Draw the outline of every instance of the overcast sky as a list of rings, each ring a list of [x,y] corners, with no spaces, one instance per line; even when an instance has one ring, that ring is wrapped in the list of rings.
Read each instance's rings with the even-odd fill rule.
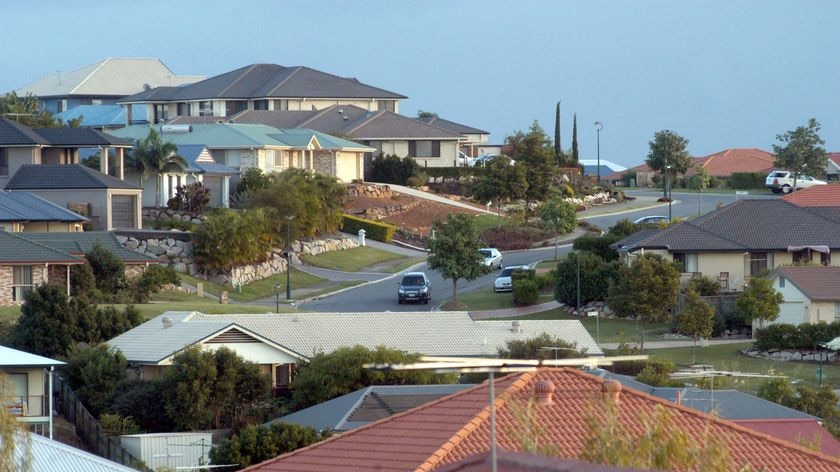
[[[0,92],[19,88],[50,72],[74,70],[108,57],[158,57],[177,74],[211,76],[257,62],[309,67],[347,77],[411,97],[401,103],[401,113],[414,116],[419,108],[491,132],[491,142],[499,143],[514,130],[527,129],[536,118],[553,138],[555,102],[562,99],[562,141],[565,148],[571,145],[572,114],[577,112],[580,158],[596,158],[594,121],[602,121],[601,157],[630,167],[644,161],[654,131],[671,129],[689,139],[689,153],[699,157],[732,147],[756,147],[771,151],[776,135],[816,118],[823,126],[822,133],[828,151],[840,151],[840,27],[840,1],[578,1],[373,1],[121,0],[51,1],[1,1],[4,29],[0,49]]]

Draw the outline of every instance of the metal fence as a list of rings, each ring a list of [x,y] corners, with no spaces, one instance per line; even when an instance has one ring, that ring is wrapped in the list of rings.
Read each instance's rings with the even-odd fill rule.
[[[142,462],[123,448],[118,438],[110,437],[106,435],[102,427],[77,397],[63,378],[56,377],[54,389],[58,397],[58,408],[68,421],[75,425],[77,434],[93,453],[99,456],[126,466],[145,472],[152,472]]]

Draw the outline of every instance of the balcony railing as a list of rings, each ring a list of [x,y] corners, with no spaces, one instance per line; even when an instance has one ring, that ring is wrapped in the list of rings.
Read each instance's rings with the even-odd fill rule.
[[[0,404],[9,413],[14,416],[21,417],[40,417],[49,415],[48,399],[46,395],[38,395],[36,396],[6,396],[0,397]]]

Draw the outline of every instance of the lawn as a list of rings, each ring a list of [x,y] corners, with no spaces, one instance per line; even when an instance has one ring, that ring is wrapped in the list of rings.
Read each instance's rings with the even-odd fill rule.
[[[494,293],[492,286],[467,293],[459,296],[457,301],[459,302],[459,310],[475,311],[492,310],[514,308],[518,306],[513,303],[513,296],[511,292]],[[543,303],[553,300],[553,293],[542,293],[538,299],[538,303]]]
[[[474,218],[477,228],[479,233],[486,230],[491,228],[495,228],[499,226],[499,219],[498,215],[480,214]],[[503,214],[501,220],[501,225],[504,226],[510,223]]]
[[[751,343],[746,342],[737,344],[717,345],[697,348],[697,363],[713,365],[715,369],[720,370],[766,374],[770,372],[787,376],[792,380],[796,380],[813,385],[818,385],[817,372],[819,368],[818,363],[789,362],[773,361],[748,357],[740,354],[740,350],[748,347]],[[676,365],[689,365],[692,361],[692,348],[670,348],[668,349],[649,349],[646,353],[652,356],[672,359]],[[833,388],[840,388],[840,365],[823,364],[824,383],[828,383]],[[735,388],[742,390],[751,391],[765,379],[739,379]]]
[[[561,309],[557,308],[548,311],[517,317],[508,318],[506,319],[539,320],[579,320],[594,339],[600,330],[600,343],[639,342],[640,336],[637,331],[636,322],[631,320],[609,318],[579,317],[570,315]],[[670,324],[640,324],[641,329],[645,332],[645,340],[653,340],[657,334],[670,331]]]
[[[366,246],[339,251],[332,251],[313,256],[309,255],[301,257],[303,261],[314,266],[324,268],[348,272],[357,272],[364,268],[383,262],[404,258],[401,255],[386,251]]]
[[[537,264],[535,268],[538,269],[543,269],[552,270],[557,268],[557,264],[563,259],[559,259],[557,260],[547,260],[541,261]]]
[[[242,302],[247,302],[275,296],[275,284],[280,284],[281,290],[285,295],[286,279],[286,274],[278,274],[265,279],[241,286],[239,291],[229,286],[183,274],[179,274],[183,282],[193,286],[200,282],[204,284],[204,292],[218,296],[221,291],[227,290],[230,300]],[[292,289],[308,288],[327,281],[327,280],[301,271],[293,267],[291,274],[291,283]]]
[[[405,260],[391,267],[384,270],[389,273],[396,273],[402,271],[419,263],[427,261],[425,257],[413,257],[409,258],[405,258]]]

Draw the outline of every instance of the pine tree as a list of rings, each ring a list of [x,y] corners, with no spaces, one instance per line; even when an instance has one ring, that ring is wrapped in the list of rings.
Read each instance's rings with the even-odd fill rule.
[[[579,155],[577,137],[577,133],[576,114],[575,112],[573,119],[572,149],[571,152],[571,164],[575,166],[579,164]]]
[[[561,102],[559,100],[556,105],[555,123],[554,138],[554,147],[555,155],[558,165],[563,166],[566,164],[566,158],[565,154],[562,149],[561,140],[561,125],[560,106]]]

